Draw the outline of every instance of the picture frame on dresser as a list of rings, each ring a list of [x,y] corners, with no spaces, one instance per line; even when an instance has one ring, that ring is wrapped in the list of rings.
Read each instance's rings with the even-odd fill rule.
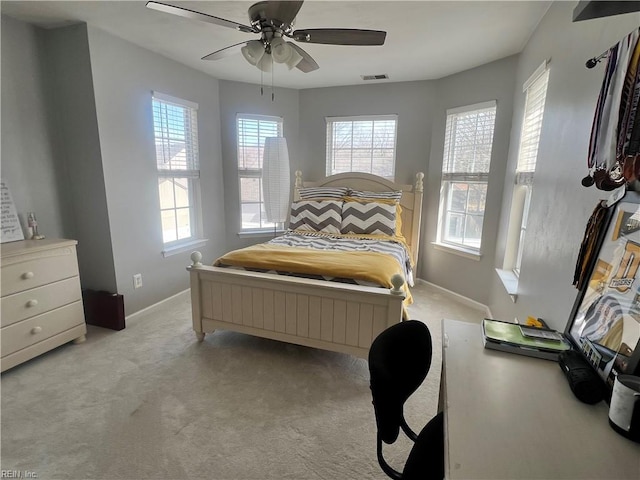
[[[8,185],[4,179],[0,179],[0,237],[0,243],[10,242],[24,240],[24,233],[22,229],[14,202]]]
[[[565,332],[566,336],[606,383],[610,393],[617,374],[640,375],[640,193],[630,191],[616,204],[609,207],[596,244],[587,279],[577,296]]]

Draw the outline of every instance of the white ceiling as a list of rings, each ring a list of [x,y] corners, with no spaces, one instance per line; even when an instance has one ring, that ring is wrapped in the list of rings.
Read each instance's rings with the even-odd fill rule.
[[[366,82],[373,83],[436,79],[496,60],[520,52],[552,1],[353,1],[307,0],[299,11],[294,28],[360,28],[388,31],[384,46],[373,47],[306,44],[302,47],[319,63],[320,69],[306,74],[296,69],[290,71],[283,65],[275,65],[273,85],[299,89],[332,86],[362,84],[361,75],[388,74],[389,80]],[[81,21],[218,78],[251,83],[261,83],[260,71],[246,62],[242,55],[238,54],[216,61],[203,61],[200,57],[230,45],[252,39],[258,36],[145,8],[145,1],[1,1],[1,13],[47,28],[64,25]],[[161,1],[248,25],[247,9],[253,1]],[[265,74],[263,82],[271,84],[271,74]]]

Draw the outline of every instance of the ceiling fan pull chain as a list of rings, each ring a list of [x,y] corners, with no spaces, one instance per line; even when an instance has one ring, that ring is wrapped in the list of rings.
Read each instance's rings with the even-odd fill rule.
[[[273,79],[274,75],[273,61],[273,57],[271,55],[271,64],[272,62],[271,69],[271,99],[273,103],[274,101],[275,96],[274,93],[274,83]]]

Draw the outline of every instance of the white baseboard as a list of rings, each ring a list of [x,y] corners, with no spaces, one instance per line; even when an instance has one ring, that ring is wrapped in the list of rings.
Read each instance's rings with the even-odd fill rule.
[[[156,303],[142,309],[129,315],[125,316],[125,321],[128,321],[137,317],[143,314],[160,306],[165,303],[170,301],[178,297],[186,294],[188,295],[191,289],[187,289],[164,299]]]
[[[416,282],[428,285],[433,288],[438,290],[442,293],[449,296],[455,298],[459,302],[464,304],[472,308],[485,312],[485,316],[492,318],[491,312],[488,306],[457,293],[435,284],[422,279],[417,278]]]

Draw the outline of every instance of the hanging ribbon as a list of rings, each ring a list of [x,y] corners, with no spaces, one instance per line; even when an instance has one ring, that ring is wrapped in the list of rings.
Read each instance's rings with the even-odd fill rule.
[[[575,268],[573,284],[578,289],[582,291],[584,285],[588,278],[589,268],[592,262],[593,256],[597,251],[597,242],[599,233],[605,225],[607,207],[598,202],[587,224]]]
[[[640,119],[637,114],[637,110],[640,97],[640,40],[638,40],[630,60],[622,92],[618,138],[616,149],[617,158],[623,169],[623,176],[627,182],[635,181],[640,175],[640,162],[637,161],[640,148]]]
[[[632,143],[640,143],[640,119],[636,114],[640,92],[638,65],[640,60],[639,27],[607,51],[607,62],[604,77],[600,91],[593,120],[587,162],[589,175],[582,180],[582,184],[587,187],[595,184],[598,189],[610,191],[620,187],[640,176],[640,161],[636,162],[638,149],[634,150],[632,159],[627,162],[626,158],[631,154],[629,148]]]

